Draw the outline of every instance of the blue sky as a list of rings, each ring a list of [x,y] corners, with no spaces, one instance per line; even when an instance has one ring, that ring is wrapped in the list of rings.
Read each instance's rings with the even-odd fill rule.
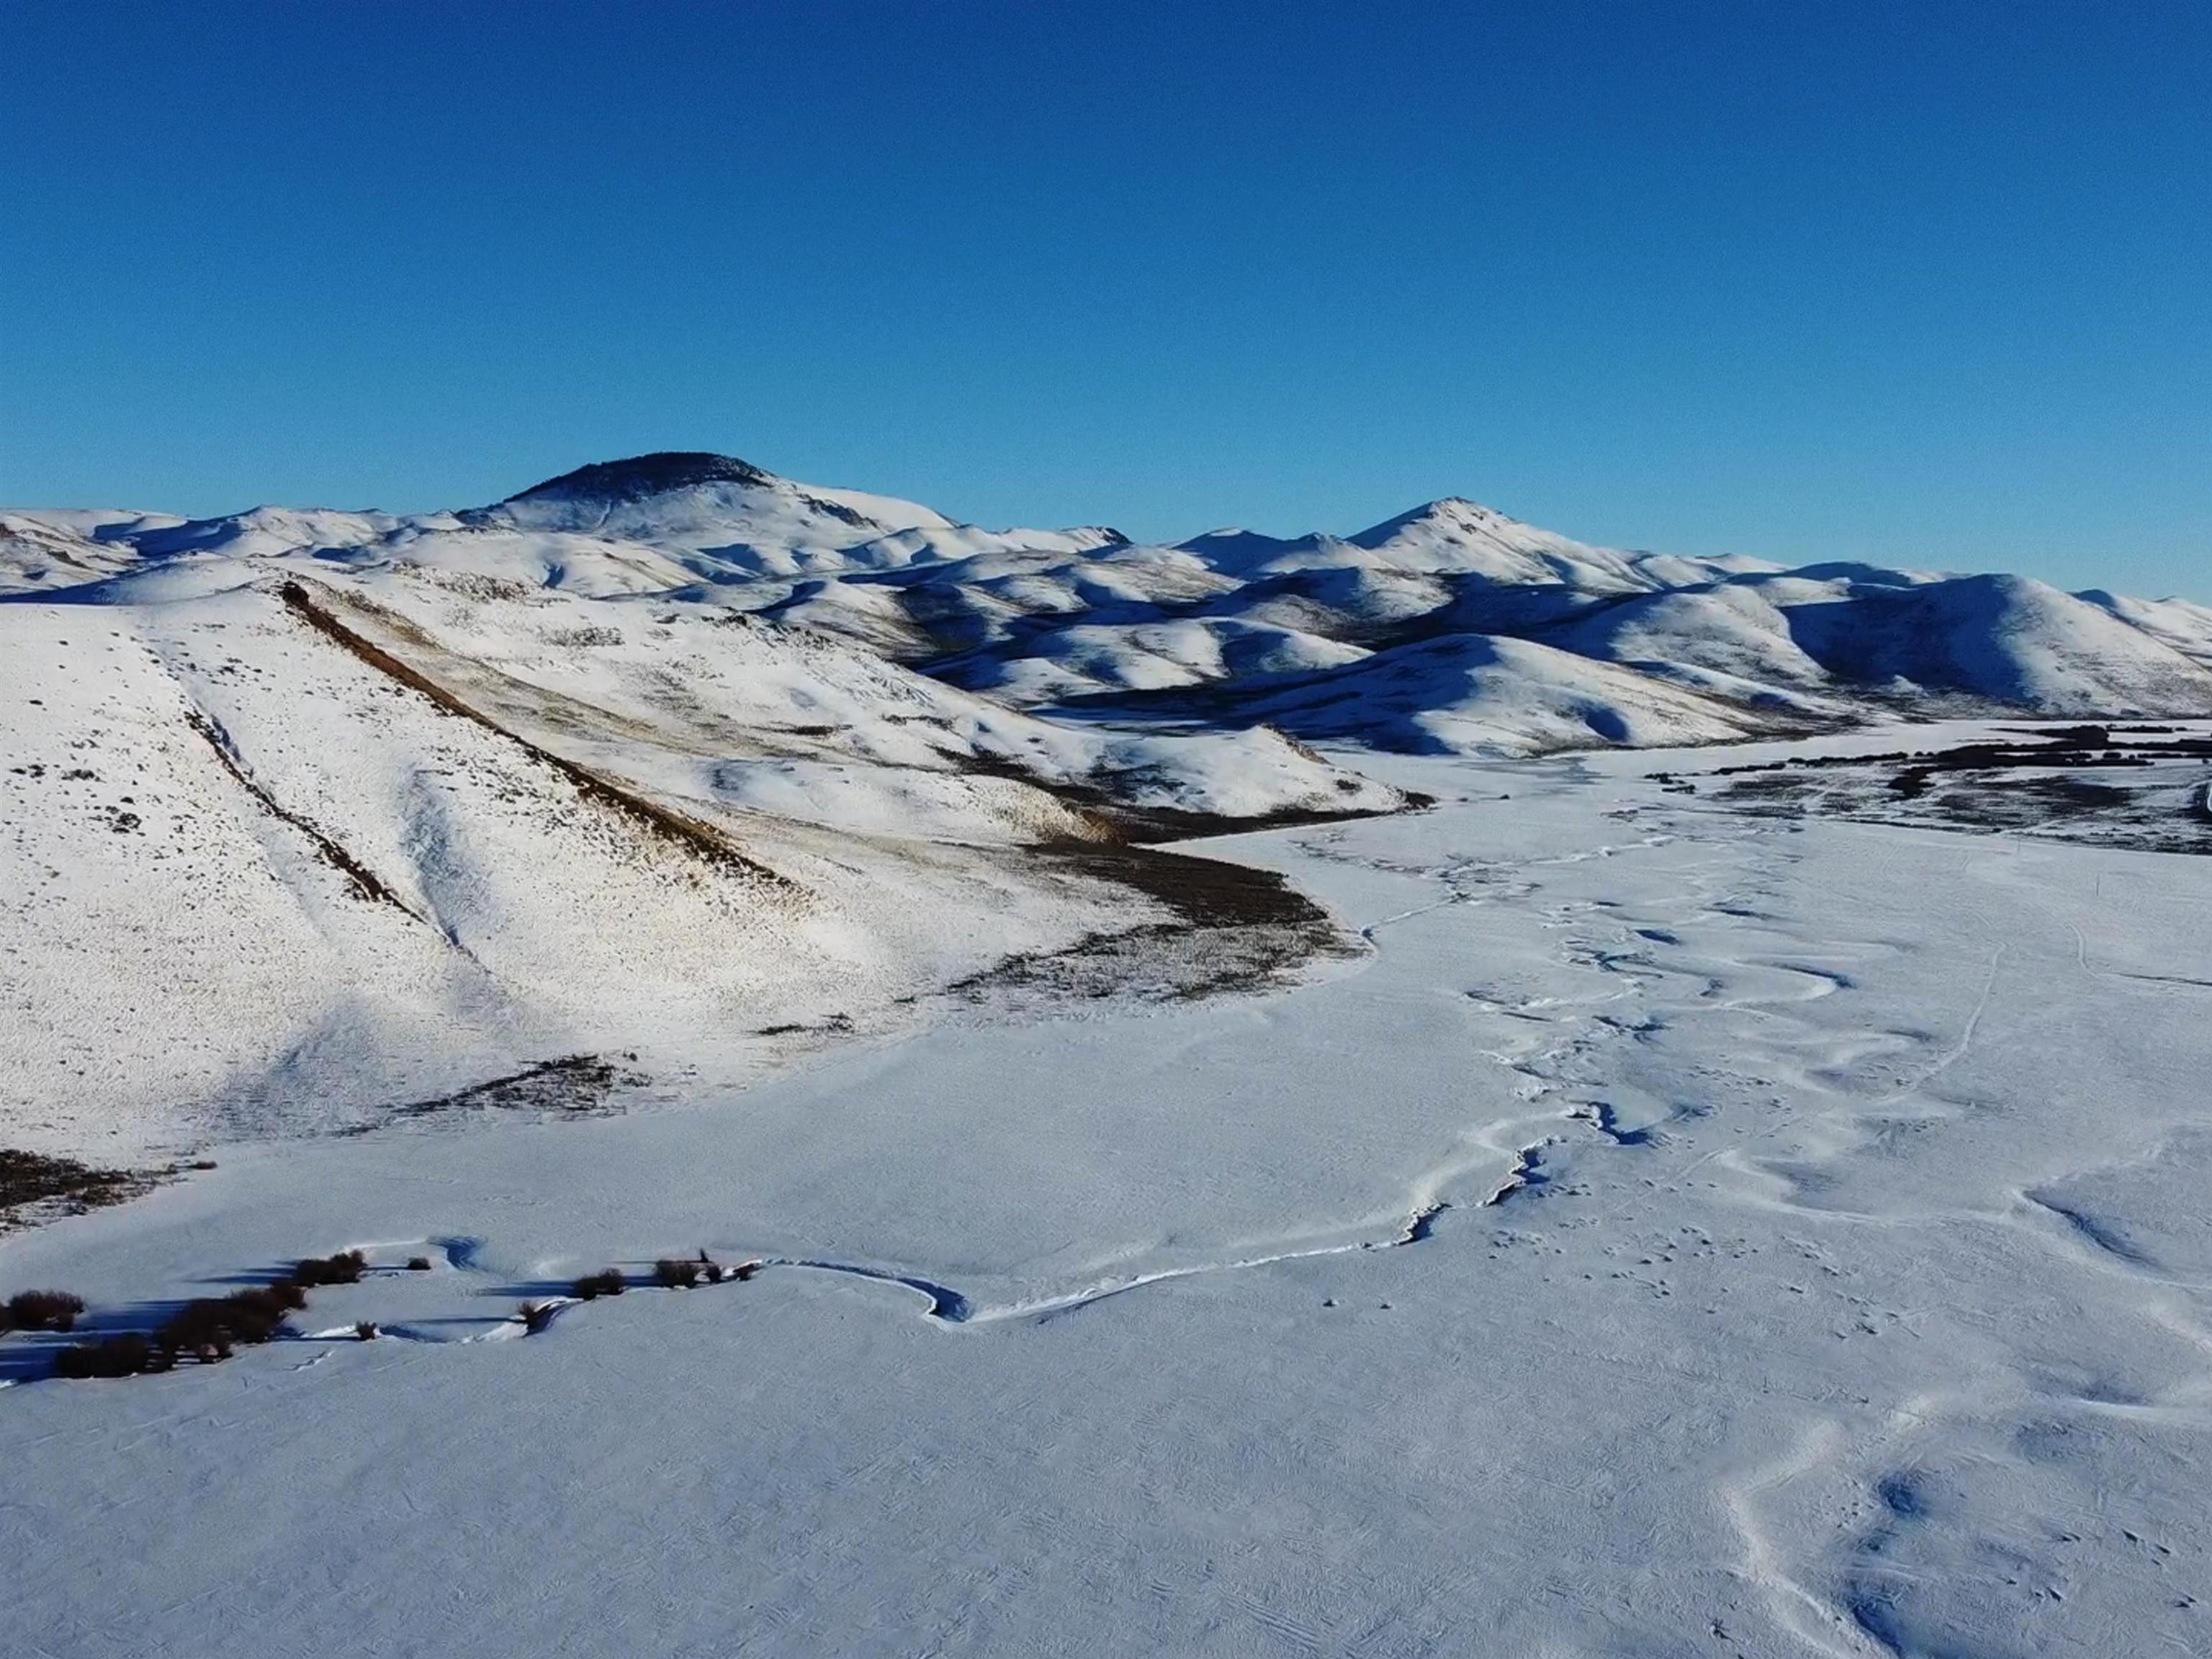
[[[2212,598],[2212,15],[2202,3],[1435,5],[914,3],[66,6],[0,5],[10,107],[0,128],[0,501],[223,511],[260,501],[412,509],[489,501],[582,462],[656,447],[718,448],[799,477],[910,495],[985,524],[1105,522],[1169,538],[1231,521],[1277,532],[1357,528],[1432,495],[1460,493],[1589,539],[1679,550],[2027,570],[2067,584]]]

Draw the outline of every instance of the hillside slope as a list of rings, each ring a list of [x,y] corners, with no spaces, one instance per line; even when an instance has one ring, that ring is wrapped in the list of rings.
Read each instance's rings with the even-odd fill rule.
[[[2212,714],[2212,611],[2001,578],[1686,558],[1592,547],[1451,498],[1341,538],[1217,531],[1174,547],[1137,545],[1109,528],[984,530],[908,501],[796,483],[723,455],[670,453],[582,467],[488,506],[423,515],[264,507],[201,520],[122,510],[19,511],[0,515],[0,688],[7,692],[0,988],[24,1055],[0,1082],[0,1133],[8,1143],[136,1153],[255,1128],[343,1129],[549,1057],[625,1055],[623,1076],[743,1075],[806,1030],[880,1024],[912,999],[1109,938],[1164,939],[1200,912],[1218,922],[1249,899],[1190,898],[1116,846],[1200,830],[1395,810],[1406,798],[1347,763],[1358,750],[1489,754],[1729,741],[1930,713],[2094,716]]]
[[[1393,808],[1401,798],[1266,732],[1177,735],[1057,726],[957,691],[823,637],[700,605],[620,606],[434,568],[325,565],[161,601],[0,605],[0,663],[9,692],[9,768],[0,776],[0,989],[22,1054],[0,1082],[0,1136],[8,1144],[133,1158],[250,1132],[341,1129],[552,1057],[617,1054],[640,1080],[708,1067],[734,1079],[788,1047],[793,1027],[879,1024],[897,1004],[1022,957],[1177,921],[1177,908],[1055,849],[1160,833],[1159,826]]]

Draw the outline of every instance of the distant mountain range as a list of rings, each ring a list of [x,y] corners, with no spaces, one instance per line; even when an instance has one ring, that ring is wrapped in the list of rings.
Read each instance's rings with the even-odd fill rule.
[[[359,574],[419,567],[591,599],[710,606],[830,635],[939,682],[1018,708],[1273,728],[1307,738],[1413,750],[1500,750],[1718,740],[1900,714],[2007,710],[2053,716],[2212,714],[2212,608],[2060,591],[2024,577],[1944,575],[1837,563],[1791,569],[1747,558],[1698,559],[1592,548],[1458,498],[1433,501],[1356,534],[1282,539],[1225,528],[1170,546],[1136,544],[1112,528],[985,531],[909,501],[795,483],[725,455],[666,453],[586,466],[483,508],[412,516],[264,507],[209,520],[99,511],[0,514],[0,593],[113,603],[160,602],[269,580],[283,567]]]
[[[1001,973],[1124,971],[1131,951],[1167,987],[1257,982],[1334,936],[1320,911],[1267,878],[1133,847],[1181,834],[1395,810],[1407,798],[1363,772],[1362,750],[1474,753],[1718,741],[1918,714],[2199,714],[2212,712],[2212,611],[1996,578],[1681,558],[1594,549],[1457,499],[1437,501],[1347,538],[1214,531],[1176,546],[1138,545],[1110,528],[986,531],[907,501],[797,483],[724,456],[665,453],[583,468],[487,507],[425,516],[266,507],[210,520],[98,510],[0,514],[0,999],[17,1040],[0,1075],[0,1144],[129,1158],[253,1133],[349,1129],[563,1056],[628,1076],[738,1079],[811,1033],[890,1028],[907,1006]]]

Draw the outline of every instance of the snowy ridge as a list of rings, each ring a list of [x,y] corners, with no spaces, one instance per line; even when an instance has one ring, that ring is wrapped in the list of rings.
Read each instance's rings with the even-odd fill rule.
[[[99,510],[0,514],[0,666],[11,685],[0,884],[9,896],[5,994],[32,1042],[0,1090],[0,1121],[19,1144],[176,1148],[248,1126],[329,1129],[556,1055],[638,1051],[645,1073],[702,1058],[738,1077],[774,1055],[760,1033],[870,1027],[924,995],[1111,937],[1169,938],[1176,906],[1129,868],[1067,860],[1065,848],[1395,810],[1407,798],[1348,763],[1358,750],[1488,755],[1736,741],[1924,712],[2087,715],[2212,713],[2212,612],[1998,578],[1678,558],[1595,548],[1450,498],[1340,538],[1216,532],[1175,547],[1136,544],[1109,528],[987,531],[907,501],[797,483],[724,455],[669,453],[581,467],[487,507],[427,515],[264,507],[207,520]]]
[[[1439,499],[1353,534],[1281,538],[1220,529],[1171,547],[1135,545],[1111,528],[983,530],[909,501],[797,483],[726,455],[672,452],[583,466],[485,507],[415,516],[266,507],[197,522],[120,513],[15,513],[0,519],[0,592],[144,602],[259,580],[270,563],[428,568],[600,599],[657,598],[720,606],[836,635],[941,680],[1024,708],[1085,703],[1238,727],[1273,720],[1296,735],[1396,748],[1528,752],[1552,747],[1719,738],[1850,723],[1901,711],[2097,716],[2212,712],[2212,611],[2185,603],[2064,593],[2021,577],[1951,576],[1837,563],[1789,570],[1752,558],[1701,559],[1591,547],[1459,498]],[[1495,672],[1425,684],[1403,662],[1365,671],[1370,653],[1446,637]],[[1357,704],[1386,685],[1387,699],[1370,720]]]
[[[718,1053],[738,1076],[775,1055],[763,1031],[881,1018],[902,999],[977,975],[1005,957],[1161,923],[1170,909],[1025,850],[1121,836],[1148,813],[1222,822],[1393,808],[1401,798],[1267,732],[1174,735],[1056,726],[945,686],[839,642],[715,608],[630,608],[422,567],[313,563],[298,574],[155,603],[7,606],[5,660],[21,681],[1,786],[9,1001],[30,1042],[0,1091],[9,1139],[53,1147],[174,1146],[254,1126],[326,1129],[555,1054],[642,1051],[648,1072]]]

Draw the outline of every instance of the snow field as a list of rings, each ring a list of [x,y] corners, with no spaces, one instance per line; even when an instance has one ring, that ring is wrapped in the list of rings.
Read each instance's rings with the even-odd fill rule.
[[[1391,781],[1441,797],[1428,814],[1243,836],[1210,849],[1288,870],[1370,940],[1374,953],[1285,992],[1012,1025],[967,1023],[846,1048],[702,1111],[227,1151],[217,1172],[0,1247],[9,1284],[67,1279],[101,1310],[346,1243],[471,1237],[470,1272],[371,1281],[331,1315],[407,1322],[410,1297],[505,1317],[515,1294],[690,1243],[770,1264],[745,1285],[566,1307],[541,1341],[284,1345],[161,1378],[9,1389],[0,1434],[32,1499],[0,1519],[33,1640],[70,1651],[202,1644],[240,1620],[277,1620],[304,1645],[361,1632],[443,1652],[661,1651],[1879,1653],[2185,1650],[2202,1644],[2209,1538],[2196,1474],[2212,1391],[2201,1186],[2212,1135],[2202,1101],[2211,881],[2191,859],[1855,824],[1744,819],[1662,792],[1640,775],[1716,758],[1679,755],[1505,763],[1394,762]],[[113,1548],[97,1595],[76,1574],[93,1523]],[[120,1411],[160,1463],[112,1450]],[[187,1492],[204,1537],[173,1527]]]

